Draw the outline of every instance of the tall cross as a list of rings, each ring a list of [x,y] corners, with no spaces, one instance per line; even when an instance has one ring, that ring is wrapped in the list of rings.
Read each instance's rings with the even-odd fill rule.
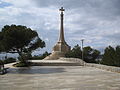
[[[62,7],[60,7],[62,8],[58,10],[62,12],[66,10]]]
[[[58,10],[61,12],[60,17],[61,22],[60,25],[60,33],[59,42],[65,43],[64,34],[63,19],[64,16],[63,11],[65,11],[65,10],[62,6],[61,9]]]

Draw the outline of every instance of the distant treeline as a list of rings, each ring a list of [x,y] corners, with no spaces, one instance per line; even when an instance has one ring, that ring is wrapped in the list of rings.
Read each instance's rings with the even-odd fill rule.
[[[104,54],[101,55],[99,50],[94,49],[89,46],[83,48],[83,51],[82,51],[80,46],[79,45],[75,45],[77,46],[74,46],[72,50],[71,49],[68,53],[67,52],[65,56],[68,58],[72,57],[73,58],[78,58],[82,59],[82,52],[83,54],[83,60],[88,63],[98,63],[107,65],[120,67],[120,46],[117,46],[114,48],[110,46],[106,47],[105,51],[104,49]]]

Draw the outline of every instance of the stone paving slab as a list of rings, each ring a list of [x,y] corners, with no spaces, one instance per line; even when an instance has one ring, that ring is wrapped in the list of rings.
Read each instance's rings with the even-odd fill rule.
[[[23,68],[11,68],[9,69],[9,73],[0,76],[0,90],[120,90],[120,73],[117,73],[106,71],[92,67],[80,66],[31,66],[33,67]]]

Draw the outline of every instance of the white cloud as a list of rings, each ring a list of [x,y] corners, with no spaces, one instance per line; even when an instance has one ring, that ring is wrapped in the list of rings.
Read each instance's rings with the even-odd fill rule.
[[[20,8],[26,8],[31,6],[31,8],[34,4],[30,2],[33,0],[19,0],[21,1],[17,0],[0,0],[3,2],[9,3],[13,5],[15,7],[20,7],[18,8],[22,7]]]
[[[81,38],[85,38],[85,41],[86,45],[91,45],[95,47],[104,47],[110,44],[111,45],[115,45],[120,44],[119,36],[120,30],[119,25],[120,27],[120,17],[118,0],[114,1],[110,0],[103,1],[105,0],[75,0],[61,0],[63,1],[53,0],[7,0],[0,0],[3,2],[10,3],[11,5],[6,7],[0,8],[0,28],[7,24],[11,25],[12,24],[16,24],[27,25],[25,26],[30,27],[33,29],[37,30],[37,31],[42,39],[44,39],[49,46],[47,46],[47,48],[51,48],[58,38],[59,23],[60,19],[59,16],[59,12],[58,10],[62,2],[66,9],[64,18],[65,22],[65,36],[68,41],[71,45],[75,45],[77,42],[78,44],[81,39]],[[53,42],[48,42],[51,41]]]
[[[46,39],[44,40],[48,42],[50,40],[48,38],[44,38]]]

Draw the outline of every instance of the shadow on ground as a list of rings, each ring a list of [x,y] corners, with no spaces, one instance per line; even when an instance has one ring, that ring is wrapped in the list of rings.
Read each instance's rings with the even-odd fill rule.
[[[50,68],[46,67],[42,68],[44,67],[35,66],[33,67],[26,67],[22,68],[24,67],[20,68],[10,68],[8,74],[45,74],[56,73],[60,73],[65,72],[64,68],[51,68],[53,67]]]

